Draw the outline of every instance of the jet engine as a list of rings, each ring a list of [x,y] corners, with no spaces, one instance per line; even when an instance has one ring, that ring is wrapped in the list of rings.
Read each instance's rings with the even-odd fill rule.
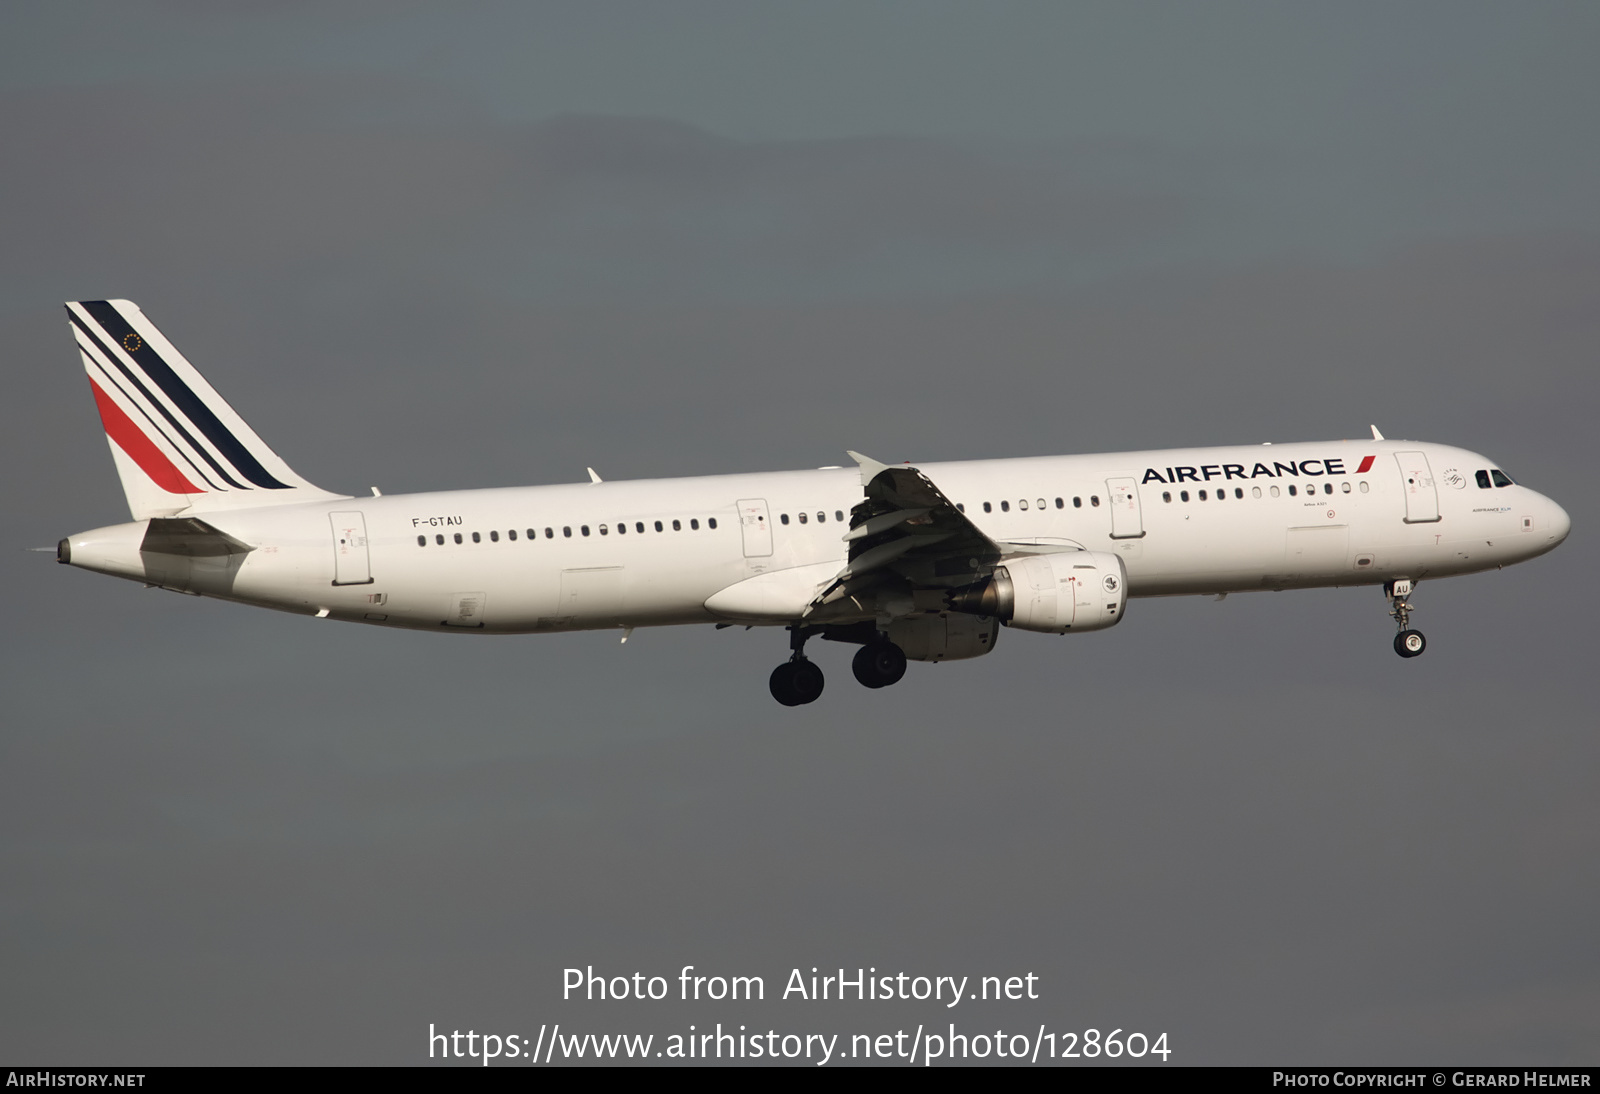
[[[1050,633],[1097,630],[1109,627],[1121,620],[1126,601],[1126,575],[1121,557],[1111,553],[1080,551],[1027,556],[1008,561],[982,581],[950,591],[947,604],[952,611],[997,617],[1013,628]]]

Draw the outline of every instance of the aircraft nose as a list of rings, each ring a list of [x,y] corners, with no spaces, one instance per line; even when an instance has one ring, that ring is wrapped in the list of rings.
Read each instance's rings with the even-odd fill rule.
[[[1570,531],[1571,525],[1570,517],[1560,505],[1547,498],[1546,503],[1550,512],[1546,519],[1553,545],[1557,545],[1564,541]]]

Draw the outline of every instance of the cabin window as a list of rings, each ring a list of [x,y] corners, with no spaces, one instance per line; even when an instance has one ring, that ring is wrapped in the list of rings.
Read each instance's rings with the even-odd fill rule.
[[[675,519],[671,522],[673,531],[682,531],[680,519]]]
[[[1475,472],[1475,479],[1479,488],[1486,489],[1491,489],[1491,482],[1488,470],[1481,469]]]
[[[809,519],[808,514],[802,511],[798,516],[799,523],[804,524],[808,523]]]
[[[598,526],[599,533],[602,535],[608,535],[609,531],[608,524],[603,523]]]
[[[616,530],[619,535],[626,534],[627,528],[627,522],[618,522],[616,526]]]
[[[1203,501],[1207,500],[1207,492],[1204,488],[1198,491],[1198,500]]]
[[[699,530],[699,522],[697,518],[692,518],[690,521],[690,526],[691,530]]]
[[[1027,499],[1019,499],[1019,511],[1027,511],[1029,507]]]
[[[842,511],[837,511],[836,509],[834,516],[836,521],[843,522],[844,519]]]
[[[1073,499],[1073,508],[1082,508],[1082,498],[1076,495]]]
[[[509,541],[516,541],[518,537],[516,530],[508,530],[507,536]]]
[[[1187,502],[1191,499],[1188,490],[1180,491],[1180,500],[1183,502]]]
[[[1348,494],[1351,492],[1351,484],[1347,481],[1341,484],[1343,493]]]
[[[1009,502],[1003,500],[1000,505],[1002,512],[1009,512],[1010,508],[1009,506]]]
[[[546,526],[545,531],[545,536],[547,539],[554,538],[554,533],[552,528]],[[530,539],[532,537],[530,531]]]
[[[1491,469],[1491,473],[1495,486],[1502,487],[1513,485],[1513,481],[1499,469]]]
[[[1058,510],[1064,508],[1064,499],[1058,496],[1055,500],[1055,506]]]
[[[1098,495],[1091,495],[1090,502],[1092,507],[1099,507],[1100,501]]]
[[[572,534],[572,530],[570,526],[563,526],[562,532],[565,538],[571,538]]]
[[[820,523],[825,523],[826,519],[826,513],[820,510],[817,514],[817,521]]]
[[[474,531],[471,535],[473,543],[481,543],[481,536],[479,532]]]
[[[654,522],[654,528],[658,533],[663,531],[664,529],[662,521],[658,520]]]
[[[1369,485],[1367,481],[1360,481],[1359,486],[1360,492],[1365,493],[1369,493]]]
[[[1297,495],[1297,489],[1294,484],[1290,484],[1287,489],[1288,489],[1288,495],[1292,497]]]
[[[1242,487],[1236,487],[1234,490],[1234,495],[1236,499],[1242,499],[1244,495]]]
[[[1262,497],[1262,489],[1258,486],[1252,487],[1252,496],[1258,499]]]
[[[708,529],[714,530],[717,526],[716,518],[708,518],[707,525],[708,523]]]
[[[1164,491],[1162,494],[1163,501],[1166,503],[1170,503],[1172,499],[1170,491]]]
[[[445,542],[445,538],[443,534],[437,534],[435,538],[437,545],[443,545]]]
[[[463,538],[461,533],[454,533],[453,538],[455,543],[459,545],[463,543]]]
[[[957,503],[958,512],[964,513],[965,511],[964,503]]]
[[[780,523],[787,526],[790,522],[789,514],[785,513],[780,514]]]
[[[587,537],[591,534],[590,528],[591,527],[585,524],[580,526],[580,531],[582,536]]]
[[[642,534],[646,531],[645,526],[643,522],[635,522],[635,529],[637,533]]]
[[[1272,497],[1280,497],[1280,488],[1276,485],[1272,485],[1270,488],[1270,493]]]
[[[1323,490],[1324,494],[1331,495],[1333,492],[1333,487],[1332,483],[1323,483]]]
[[[991,503],[987,501],[983,503],[983,510],[986,514],[992,512],[992,508]]]
[[[419,535],[417,538],[417,542],[419,547],[426,545],[426,535]]]
[[[497,530],[492,530],[489,534],[491,542],[498,542],[500,537]]]

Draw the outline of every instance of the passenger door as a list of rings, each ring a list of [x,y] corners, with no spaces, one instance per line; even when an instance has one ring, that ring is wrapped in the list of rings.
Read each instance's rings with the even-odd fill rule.
[[[767,504],[764,499],[744,499],[737,502],[743,543],[743,553],[746,558],[767,557],[773,555],[773,540]]]
[[[1436,486],[1426,454],[1420,451],[1395,453],[1401,474],[1406,503],[1405,523],[1422,523],[1435,522],[1441,520]]]
[[[369,584],[374,582],[370,572],[368,544],[363,515],[360,511],[330,512],[335,556],[335,575],[332,584],[336,586]]]
[[[1111,537],[1115,539],[1136,539],[1144,536],[1140,503],[1135,480],[1129,477],[1108,479],[1107,483],[1112,519]]]

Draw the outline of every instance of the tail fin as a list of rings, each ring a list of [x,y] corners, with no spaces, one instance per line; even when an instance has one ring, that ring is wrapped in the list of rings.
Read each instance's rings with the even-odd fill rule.
[[[65,305],[134,520],[205,511],[287,504],[344,497],[319,489],[293,472],[256,434],[131,301],[72,301]]]

